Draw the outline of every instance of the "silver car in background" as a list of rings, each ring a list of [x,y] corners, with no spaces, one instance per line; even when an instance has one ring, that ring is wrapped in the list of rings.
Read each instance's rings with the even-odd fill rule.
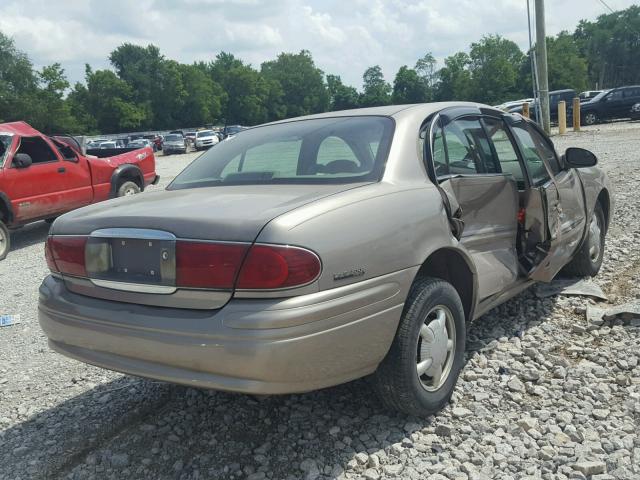
[[[185,138],[180,134],[169,134],[164,138],[163,147],[163,154],[168,155],[174,153],[182,154],[187,152],[187,146]]]
[[[450,398],[464,360],[466,324],[538,281],[549,282],[559,271],[578,276],[596,275],[601,265],[606,232],[613,208],[609,183],[590,152],[572,147],[561,157],[536,125],[522,117],[479,104],[453,102],[382,107],[320,114],[251,128],[197,158],[163,191],[104,202],[69,213],[54,221],[45,250],[51,273],[40,286],[39,319],[53,349],[80,361],[131,374],[193,386],[257,394],[278,394],[309,391],[371,375],[377,392],[388,407],[416,415],[428,415],[443,407]]]

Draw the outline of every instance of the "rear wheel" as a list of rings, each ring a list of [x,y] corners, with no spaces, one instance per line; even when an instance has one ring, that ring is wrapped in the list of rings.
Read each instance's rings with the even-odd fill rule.
[[[573,258],[570,263],[566,265],[563,271],[566,275],[579,277],[590,276],[595,276],[599,272],[603,259],[605,244],[606,226],[605,217],[600,203],[598,202],[595,207],[589,224],[587,237],[577,254]]]
[[[446,405],[452,395],[463,361],[465,346],[465,317],[460,297],[451,284],[442,280],[433,278],[424,278],[415,283],[406,302],[404,312],[390,350],[373,377],[375,387],[382,401],[390,408],[415,416],[424,416],[437,412]]]
[[[586,125],[593,125],[597,123],[598,119],[597,115],[593,112],[589,112],[583,115],[583,123]]]
[[[140,193],[141,189],[140,189],[139,185],[132,181],[126,181],[122,183],[118,190],[117,195],[119,197],[135,195],[135,194]]]
[[[3,260],[7,255],[9,251],[10,247],[11,240],[9,231],[6,225],[0,220],[0,260]]]

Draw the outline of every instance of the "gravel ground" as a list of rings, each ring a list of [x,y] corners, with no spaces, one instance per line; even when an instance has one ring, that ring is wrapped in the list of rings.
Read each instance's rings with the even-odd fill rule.
[[[87,478],[168,478],[193,479],[213,478],[282,479],[351,478],[470,479],[640,479],[640,328],[620,322],[590,325],[583,312],[590,299],[558,296],[540,300],[529,290],[482,317],[470,327],[467,361],[450,406],[427,420],[397,415],[383,409],[364,380],[308,394],[261,398],[186,388],[113,373],[70,360],[50,351],[36,320],[37,286],[47,272],[42,250],[48,226],[41,222],[15,232],[13,252],[0,265],[0,314],[21,314],[21,324],[0,328],[0,479]],[[615,305],[640,298],[640,201],[637,191],[640,181],[640,123],[623,123],[584,129],[582,133],[553,138],[560,150],[572,145],[594,150],[614,184],[617,209],[608,237],[604,265],[596,280]],[[196,156],[191,154],[158,158],[161,188]]]

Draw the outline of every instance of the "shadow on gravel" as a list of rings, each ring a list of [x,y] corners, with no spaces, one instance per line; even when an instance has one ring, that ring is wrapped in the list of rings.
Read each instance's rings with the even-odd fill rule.
[[[167,385],[126,376],[111,382],[102,384],[30,417],[29,419],[0,432],[0,480],[21,478],[38,479],[58,478],[60,473],[77,462],[83,459],[86,454],[118,433],[167,402],[171,391]],[[70,388],[70,385],[63,385],[61,389]],[[49,403],[45,397],[41,403]],[[85,381],[79,378],[78,383]]]
[[[11,248],[10,252],[22,249],[45,241],[49,231],[50,225],[43,221],[30,224],[18,229],[11,231]]]
[[[98,477],[115,475],[120,478],[238,478],[272,471],[272,478],[304,478],[321,464],[326,469],[317,473],[333,478],[363,459],[357,453],[388,451],[392,444],[412,445],[411,434],[424,428],[449,422],[451,417],[413,418],[386,411],[365,379],[307,394],[268,397],[262,398],[175,386],[125,376],[115,381],[99,386],[59,404],[0,434],[0,440],[5,446],[0,452],[0,480],[26,474],[31,478],[84,478],[91,475]],[[476,352],[493,349],[500,337],[520,337],[529,327],[542,324],[553,308],[554,298],[537,299],[529,290],[485,315],[469,327],[467,359]],[[437,442],[428,447],[418,444],[425,461],[443,451]]]

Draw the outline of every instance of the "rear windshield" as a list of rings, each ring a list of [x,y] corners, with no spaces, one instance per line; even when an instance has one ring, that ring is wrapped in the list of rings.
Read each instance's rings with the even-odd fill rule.
[[[359,116],[303,120],[264,126],[246,130],[240,135],[221,142],[191,163],[170,185],[168,189],[176,189],[233,184],[322,183],[344,183],[379,180],[383,171],[392,137],[394,123],[390,117]]]
[[[174,134],[170,134],[165,137],[165,141],[169,141],[167,142],[174,141],[182,141],[183,139],[184,138],[180,135]]]

